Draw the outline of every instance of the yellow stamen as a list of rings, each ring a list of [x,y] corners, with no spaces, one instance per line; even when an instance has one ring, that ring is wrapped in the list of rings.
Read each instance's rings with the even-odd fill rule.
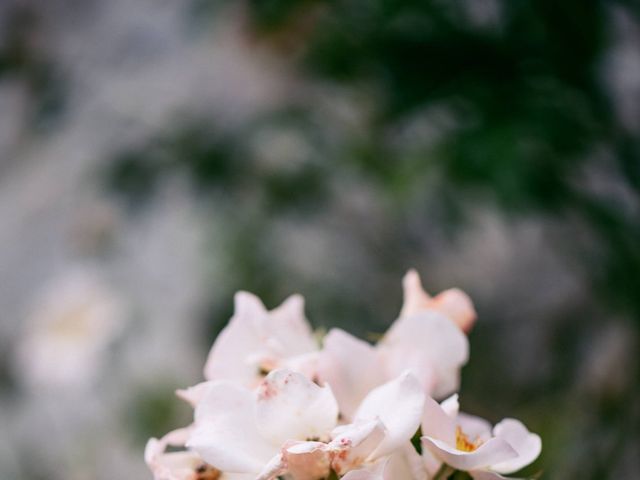
[[[456,448],[461,451],[468,452],[473,452],[482,444],[482,440],[476,438],[475,440],[471,441],[467,435],[462,431],[461,427],[457,426],[456,429]]]

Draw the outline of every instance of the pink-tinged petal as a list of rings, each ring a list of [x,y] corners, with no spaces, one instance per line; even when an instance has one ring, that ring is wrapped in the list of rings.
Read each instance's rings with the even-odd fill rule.
[[[303,368],[305,374],[315,375],[313,358],[298,359],[299,365],[292,359],[315,352],[318,348],[310,327],[304,315],[304,300],[298,295],[291,296],[275,309],[268,312],[258,297],[246,292],[238,292],[235,296],[235,312],[228,325],[222,330],[211,349],[204,370],[205,378],[209,380],[227,379],[252,388],[256,386],[263,377],[265,372],[285,366],[291,358],[291,368]]]
[[[320,480],[328,477],[330,468],[330,455],[326,444],[321,442],[297,442],[284,449],[283,454],[286,460],[287,469],[287,473],[297,480]]]
[[[410,269],[403,279],[403,291],[404,297],[403,306],[400,313],[400,317],[413,315],[429,309],[437,311],[445,316],[462,330],[468,333],[473,326],[477,317],[475,309],[471,300],[468,295],[461,290],[456,288],[447,290],[432,298],[423,288],[419,275],[415,270]]]
[[[419,456],[411,444],[407,444],[405,448],[400,448],[387,457],[384,457],[372,463],[351,471],[341,478],[344,480],[424,480],[428,478],[427,474],[421,464]]]
[[[410,442],[407,443],[395,451],[389,456],[390,460],[385,469],[385,475],[388,480],[402,479],[423,480],[430,478],[421,457]]]
[[[459,398],[458,394],[454,394],[449,397],[440,403],[441,407],[448,416],[454,419],[458,417],[459,411]]]
[[[355,469],[348,472],[342,477],[342,480],[393,480],[385,475],[386,466],[389,462],[389,458],[383,458],[372,464],[364,466],[361,468]],[[401,477],[395,477],[399,480],[407,480]]]
[[[256,424],[255,411],[255,394],[247,389],[228,382],[213,382],[196,407],[194,426],[187,445],[201,455],[206,462],[225,472],[248,473],[258,473],[271,458],[279,452],[279,446],[271,444],[261,436]]]
[[[387,378],[394,378],[406,371],[410,371],[420,383],[425,393],[432,393],[438,381],[438,376],[436,368],[428,351],[410,347],[403,351],[397,347],[388,349],[385,345],[379,344],[378,349],[379,355],[384,366]]]
[[[286,472],[286,462],[282,453],[279,453],[270,459],[257,476],[255,480],[270,480],[274,479],[278,477]]]
[[[440,440],[450,445],[454,445],[456,441],[456,421],[446,413],[443,407],[430,397],[426,396],[425,403],[421,426],[423,435]]]
[[[422,460],[423,467],[427,473],[427,478],[431,478],[437,474],[442,465],[442,461],[427,449],[423,449],[421,456]]]
[[[279,363],[281,363],[281,368],[285,368],[300,373],[310,379],[317,378],[319,359],[319,352],[317,351],[289,357]]]
[[[504,477],[494,472],[485,470],[480,470],[478,471],[472,471],[468,472],[474,480],[507,480],[506,477]],[[509,480],[519,480],[514,478],[509,478]]]
[[[176,429],[168,433],[162,438],[162,442],[168,445],[176,447],[180,447],[185,445],[189,437],[192,427],[185,428]]]
[[[324,339],[323,346],[318,363],[318,376],[321,383],[328,383],[331,387],[338,402],[343,417],[348,420],[352,419],[357,408],[368,392],[380,384],[384,383],[383,368],[375,348],[361,340],[340,329],[331,329]]]
[[[459,450],[452,446],[440,440],[430,437],[422,437],[423,448],[427,448],[433,454],[443,462],[459,470],[467,471],[471,470],[484,469],[496,463],[508,460],[517,456],[516,452],[505,440],[498,438],[493,438],[482,444],[475,450],[470,452]]]
[[[341,475],[349,471],[357,468],[370,459],[371,455],[383,441],[387,432],[385,427],[379,419],[370,420],[356,421],[355,423],[341,426],[336,428],[332,434],[333,438],[328,447],[334,454],[333,456],[332,467],[337,474]]]
[[[190,480],[193,476],[197,468],[203,464],[202,460],[195,452],[187,451],[179,451],[181,452],[159,453],[146,462],[153,475],[154,480]],[[155,445],[150,441],[147,445],[147,449],[151,448],[155,449]]]
[[[440,293],[431,300],[429,307],[438,311],[446,316],[450,319],[463,331],[467,334],[472,328],[477,318],[477,314],[469,296],[460,289],[453,288]]]
[[[494,427],[493,433],[498,438],[504,439],[517,453],[517,457],[497,464],[493,464],[491,469],[497,472],[508,474],[517,471],[533,462],[539,455],[541,451],[541,439],[537,434],[529,432],[527,428],[519,421],[514,419],[504,419]]]
[[[416,270],[410,269],[404,277],[402,282],[403,286],[403,297],[404,295],[403,305],[400,313],[400,317],[413,315],[429,307],[431,300],[431,298],[423,288],[419,275]]]
[[[187,402],[193,407],[195,407],[203,397],[209,386],[210,382],[202,382],[190,387],[183,389],[179,389],[175,391],[176,395],[181,399]]]
[[[286,357],[305,354],[317,350],[318,346],[309,323],[304,314],[304,300],[302,296],[298,295],[290,295],[280,306],[269,312],[270,322],[269,328],[272,333],[274,341],[271,345],[274,354],[280,357]]]
[[[380,419],[387,430],[385,438],[371,456],[371,460],[388,454],[412,438],[420,424],[425,401],[425,396],[422,387],[413,374],[407,372],[395,379],[372,390],[362,402],[355,415],[355,420],[365,420]]]
[[[260,433],[274,443],[280,445],[289,440],[327,439],[329,432],[336,426],[338,414],[338,406],[329,386],[320,387],[301,374],[284,369],[280,369],[271,372],[261,383],[258,389],[258,398],[256,406],[256,417]]]
[[[166,452],[167,446],[183,447],[190,432],[190,428],[184,428],[170,432],[158,440],[154,438],[150,439],[146,446],[144,455],[145,461],[153,474],[155,480],[194,480],[197,471],[204,469],[208,470],[216,475],[220,475],[221,472],[206,464],[200,456],[195,452],[189,450],[170,452]],[[230,480],[228,476],[224,475],[218,478],[225,480]]]
[[[209,353],[204,369],[204,375],[207,380],[216,380],[227,379],[250,387],[256,384],[260,379],[259,366],[248,360],[252,357],[264,355],[265,346],[263,337],[261,333],[263,323],[267,321],[267,312],[261,301],[255,296],[247,292],[237,292],[234,298],[235,304],[235,312],[228,324],[220,333],[216,339]]]
[[[172,431],[164,435],[161,439],[151,438],[147,443],[144,455],[146,463],[149,463],[156,457],[164,452],[168,446],[174,446],[181,447],[185,445],[190,433],[191,428],[181,428]]]
[[[401,317],[395,321],[378,346],[390,373],[396,375],[408,368],[422,381],[428,393],[436,397],[442,397],[450,394],[459,387],[459,370],[468,360],[469,348],[467,336],[447,318],[438,312],[431,310],[425,310],[417,314]]]
[[[459,413],[456,422],[467,437],[472,441],[480,441],[485,442],[495,435],[492,435],[492,425],[483,418],[463,413]]]

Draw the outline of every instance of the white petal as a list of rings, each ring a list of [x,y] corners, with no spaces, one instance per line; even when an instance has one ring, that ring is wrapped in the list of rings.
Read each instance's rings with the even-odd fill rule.
[[[150,439],[147,443],[144,454],[145,461],[153,474],[155,480],[191,480],[196,469],[204,463],[203,459],[195,452],[186,450],[188,451],[165,452],[168,446],[184,447],[186,441],[190,432],[191,428],[182,428],[170,432],[158,440],[154,438]]]
[[[427,473],[427,478],[431,478],[436,475],[439,470],[443,464],[441,460],[437,457],[427,448],[423,448],[421,456],[423,466]]]
[[[383,458],[372,464],[364,466],[361,468],[352,470],[346,473],[342,478],[342,480],[393,480],[384,474],[389,460],[388,458]],[[396,480],[404,480],[406,479],[399,478]]]
[[[274,354],[280,357],[286,357],[308,353],[317,350],[318,346],[313,336],[312,330],[304,313],[304,300],[302,296],[298,295],[292,295],[285,300],[280,306],[269,312],[269,330],[277,343],[273,345],[274,350]]]
[[[410,442],[407,443],[392,453],[390,457],[390,461],[387,465],[385,472],[387,480],[402,479],[424,480],[430,478],[426,470],[421,457]]]
[[[329,383],[340,407],[341,413],[345,419],[352,419],[358,406],[370,390],[384,382],[383,369],[375,348],[361,340],[340,329],[331,329],[324,339],[323,345],[318,364],[318,375],[321,383]]]
[[[410,444],[406,444],[408,448],[401,448],[392,453],[389,457],[384,457],[373,463],[347,473],[342,479],[345,480],[424,480],[428,478],[426,473],[419,463],[420,459],[417,453]],[[417,468],[412,465],[414,458],[409,459],[407,454],[413,455],[418,463]]]
[[[317,351],[307,353],[287,358],[279,362],[280,364],[280,368],[285,368],[302,374],[309,379],[317,378],[319,358],[319,352]]]
[[[225,472],[256,473],[279,451],[279,447],[271,444],[261,436],[256,424],[255,411],[255,395],[247,389],[227,382],[213,382],[195,409],[195,425],[188,442],[187,446],[197,451],[206,462]]]
[[[504,461],[515,457],[517,454],[513,448],[504,440],[499,438],[493,438],[489,440],[473,452],[469,452],[458,450],[454,447],[440,440],[430,437],[422,437],[423,448],[428,448],[434,455],[445,463],[459,470],[467,471],[486,468],[498,462]]]
[[[425,401],[425,395],[420,384],[411,373],[404,373],[399,377],[371,391],[363,401],[355,415],[355,420],[369,420],[379,418],[387,429],[387,433],[384,440],[372,455],[372,459],[386,455],[411,439],[420,424]]]
[[[338,406],[329,386],[320,387],[301,374],[284,369],[280,369],[271,372],[262,382],[258,390],[258,399],[256,407],[256,417],[261,434],[266,438],[279,445],[288,440],[306,440],[327,438],[329,433],[336,426],[338,413]]]
[[[268,314],[261,301],[255,296],[247,292],[238,292],[235,296],[235,313],[225,328],[220,332],[213,345],[207,359],[204,370],[204,375],[207,380],[214,380],[227,379],[249,387],[254,386],[260,378],[258,367],[254,362],[248,360],[253,357],[264,355],[265,350],[264,339],[261,333]]]
[[[147,463],[153,475],[155,480],[190,480],[193,476],[195,471],[203,462],[201,458],[194,452],[188,451],[180,451],[160,454],[154,457],[152,461]]]
[[[332,434],[333,438],[328,447],[331,450],[335,452],[332,467],[339,476],[353,469],[357,468],[364,462],[370,459],[371,455],[379,446],[384,439],[387,432],[383,424],[379,419],[365,421],[358,421],[354,423],[337,427]]]
[[[404,297],[403,304],[399,317],[412,315],[418,313],[429,306],[431,298],[423,288],[419,275],[413,268],[406,273],[403,279],[403,293]]]
[[[488,421],[480,417],[475,416],[463,413],[459,413],[456,421],[467,437],[473,441],[478,440],[485,442],[495,435],[492,434],[492,426]]]
[[[203,397],[209,386],[209,382],[202,382],[190,387],[183,389],[179,389],[175,392],[178,397],[188,403],[193,407],[195,407]]]
[[[441,408],[443,409],[448,416],[454,419],[458,417],[459,411],[459,398],[458,394],[454,394],[440,403]]]
[[[443,397],[455,391],[459,384],[459,369],[468,361],[468,340],[465,334],[446,317],[432,310],[426,310],[417,314],[401,317],[393,324],[378,346],[391,373],[396,375],[407,368],[411,368],[418,379],[423,381],[428,392],[436,397]]]
[[[541,439],[537,434],[531,433],[528,430],[520,421],[513,419],[504,419],[494,427],[494,435],[507,441],[514,449],[518,455],[516,458],[497,464],[492,465],[491,469],[497,472],[507,474],[517,471],[533,462],[539,455],[541,451]]]
[[[270,480],[274,479],[278,477],[286,472],[286,462],[282,453],[278,453],[268,462],[257,476],[255,480]]]
[[[421,427],[423,435],[440,440],[450,445],[454,445],[456,441],[456,425],[455,420],[446,413],[442,406],[430,397],[426,396],[425,403]]]

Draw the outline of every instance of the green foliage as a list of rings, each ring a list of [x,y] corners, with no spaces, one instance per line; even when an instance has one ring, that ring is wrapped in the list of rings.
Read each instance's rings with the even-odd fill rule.
[[[176,425],[188,424],[192,414],[189,407],[177,401],[173,393],[176,388],[158,388],[154,387],[138,392],[133,402],[129,405],[124,413],[124,422],[127,426],[127,430],[139,444],[143,444],[148,438],[160,436],[176,428]]]

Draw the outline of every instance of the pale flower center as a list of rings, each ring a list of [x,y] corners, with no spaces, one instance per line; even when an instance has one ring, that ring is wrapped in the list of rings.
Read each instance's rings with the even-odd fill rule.
[[[50,332],[57,336],[71,338],[79,338],[86,337],[90,331],[88,318],[90,314],[91,307],[88,303],[84,303],[75,306],[69,309],[58,317],[49,327]]]
[[[472,452],[476,450],[484,442],[476,437],[472,442],[469,438],[462,430],[460,426],[456,426],[456,448],[461,451],[466,452]]]

